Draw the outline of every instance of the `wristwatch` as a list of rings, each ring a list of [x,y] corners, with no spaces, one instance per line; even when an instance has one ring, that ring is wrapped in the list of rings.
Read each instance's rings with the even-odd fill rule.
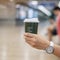
[[[45,50],[48,54],[52,54],[54,51],[54,44],[51,40],[49,47],[48,46]]]

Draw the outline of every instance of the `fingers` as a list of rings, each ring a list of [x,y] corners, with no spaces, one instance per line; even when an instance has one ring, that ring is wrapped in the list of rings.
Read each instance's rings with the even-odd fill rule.
[[[34,46],[35,46],[35,43],[34,43],[30,41],[26,41],[29,45]]]
[[[33,38],[25,37],[26,42],[32,46],[36,45],[35,44],[35,39]]]
[[[34,37],[35,38],[38,36],[35,34],[29,33],[25,33],[24,36],[32,38]]]
[[[28,41],[35,42],[36,41],[35,38],[25,37],[25,40]]]

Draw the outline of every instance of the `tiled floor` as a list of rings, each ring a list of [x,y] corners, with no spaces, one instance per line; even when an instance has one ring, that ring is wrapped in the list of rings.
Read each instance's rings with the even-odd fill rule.
[[[10,26],[6,25],[8,26],[0,26],[0,60],[60,60],[60,59],[57,59],[59,58],[53,55],[50,55],[48,54],[44,51],[37,50],[31,47],[25,42],[24,38],[23,34],[24,36],[24,26],[18,26],[20,27],[12,25]]]

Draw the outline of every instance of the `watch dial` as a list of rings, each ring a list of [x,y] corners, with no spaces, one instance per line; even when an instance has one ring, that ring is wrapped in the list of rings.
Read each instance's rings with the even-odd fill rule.
[[[53,53],[54,49],[51,45],[50,47],[46,49],[46,52],[50,54]]]

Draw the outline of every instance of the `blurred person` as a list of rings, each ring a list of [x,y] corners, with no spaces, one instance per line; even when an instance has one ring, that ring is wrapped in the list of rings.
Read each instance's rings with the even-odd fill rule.
[[[57,35],[57,31],[55,18],[54,14],[52,12],[52,15],[51,15],[49,20],[50,24],[50,25],[47,30],[48,30],[48,35],[49,41],[52,41],[52,37],[56,35]]]
[[[56,15],[56,19],[57,31],[59,38],[60,40],[60,8],[59,7],[55,7],[53,10],[54,14]]]
[[[32,46],[33,47],[40,50],[44,50],[49,54],[53,54],[57,56],[58,57],[60,57],[60,46],[56,44],[55,44],[51,41],[47,40],[46,38],[41,35],[29,33],[25,33],[24,35],[26,42]],[[56,21],[57,19],[57,30],[59,38],[60,38],[60,8],[59,7],[55,7],[53,10],[54,13],[57,17]]]

